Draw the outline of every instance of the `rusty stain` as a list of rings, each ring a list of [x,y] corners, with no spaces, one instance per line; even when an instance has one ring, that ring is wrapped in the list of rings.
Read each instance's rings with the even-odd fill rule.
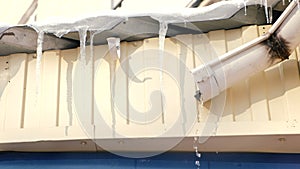
[[[291,52],[288,45],[289,45],[289,42],[285,39],[280,36],[279,36],[275,33],[271,35],[270,36],[264,43],[269,49],[269,54],[272,61],[272,62],[278,59],[281,59],[281,61],[286,60],[284,59],[289,59]]]

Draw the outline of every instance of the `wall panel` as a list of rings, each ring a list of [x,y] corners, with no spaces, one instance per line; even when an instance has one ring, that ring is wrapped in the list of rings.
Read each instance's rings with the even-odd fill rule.
[[[87,139],[92,137],[115,138],[117,133],[132,137],[150,137],[155,135],[160,131],[160,135],[174,126],[174,121],[179,120],[184,124],[188,113],[181,107],[187,104],[192,112],[198,112],[195,126],[190,127],[191,131],[190,136],[194,135],[206,125],[205,121],[209,114],[211,102],[206,102],[203,106],[193,98],[195,84],[189,85],[186,81],[187,75],[182,71],[189,70],[245,43],[263,34],[270,26],[249,26],[238,29],[213,31],[205,35],[181,35],[174,38],[167,38],[165,42],[165,49],[164,58],[159,57],[159,38],[146,39],[142,41],[121,43],[121,53],[120,60],[114,60],[106,45],[94,46],[94,63],[88,62],[85,68],[79,67],[83,64],[78,58],[81,49],[44,52],[39,73],[37,70],[35,54],[16,54],[0,58],[0,134],[2,142],[12,142],[26,134],[24,140],[31,141],[43,140],[45,135],[38,135],[36,131],[32,136],[28,136],[28,129],[41,132],[52,129],[51,136],[57,140],[73,140],[82,136],[83,130],[81,123],[87,123],[89,134],[99,132],[101,135],[88,135]],[[217,134],[219,136],[255,134],[259,135],[278,134],[299,134],[298,123],[300,119],[298,99],[300,92],[299,67],[299,48],[292,55],[290,59],[262,71],[244,81],[238,83],[226,91],[226,103]],[[156,90],[165,92],[164,100],[158,95],[150,95]],[[158,112],[157,118],[152,121],[150,106],[154,106],[153,112]],[[161,73],[160,68],[174,72],[172,76],[166,72]],[[78,108],[78,96],[85,100]],[[80,117],[76,114],[79,110],[85,112]],[[148,112],[140,114],[139,118],[135,119],[137,112]],[[91,57],[89,48],[87,48],[87,57]],[[133,73],[137,73],[135,79]],[[186,93],[192,93],[189,97]],[[140,68],[148,68],[144,70]]]

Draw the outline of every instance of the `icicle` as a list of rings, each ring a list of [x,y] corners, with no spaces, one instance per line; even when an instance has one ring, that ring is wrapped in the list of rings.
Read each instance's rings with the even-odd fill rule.
[[[249,0],[244,0],[244,15],[247,15],[247,1]]]
[[[59,38],[60,38],[66,34],[70,32],[70,30],[62,30],[54,32],[54,35]]]
[[[160,75],[160,85],[161,99],[162,105],[161,103],[162,111],[162,123],[165,124],[164,115],[165,115],[164,112],[165,112],[164,107],[163,100],[164,102],[163,95],[163,65],[164,53],[164,49],[165,39],[168,29],[168,23],[164,22],[160,22],[159,37],[159,50],[160,66],[160,70],[161,68]]]
[[[273,21],[273,9],[271,5],[269,8],[269,20],[271,24]]]
[[[79,32],[80,42],[80,54],[79,61],[82,63],[86,63],[86,40],[87,32],[87,28],[81,28],[77,31]]]
[[[282,5],[285,6],[285,0],[282,0]]]
[[[110,78],[111,94],[112,92],[110,99],[112,119],[112,123],[111,125],[113,137],[117,136],[116,135],[116,121],[115,104],[115,100],[114,102],[115,95],[114,91],[116,83],[115,75],[116,71],[116,64],[118,59],[120,59],[120,38],[112,37],[110,37],[106,39],[108,43],[108,47],[110,56],[108,60],[107,61],[109,62],[110,74]]]
[[[265,16],[268,24],[269,23],[270,23],[269,15],[268,8],[268,4],[267,0],[264,0]]]
[[[91,68],[90,66],[91,71],[89,72],[92,72],[92,91],[94,91],[94,36],[98,33],[95,31],[90,31],[90,54]],[[93,130],[93,132],[94,130],[92,139],[95,139],[95,127],[97,127],[93,124],[95,124],[94,111],[94,102],[95,98],[94,96],[94,92],[92,92],[92,114],[91,123],[94,127]]]
[[[42,46],[43,48],[44,33],[43,31],[39,31],[38,33],[37,44],[37,48],[36,53],[37,57],[36,64],[36,94],[38,97],[40,90],[40,82],[41,74],[41,70],[42,54],[43,50]]]
[[[91,54],[90,60],[92,61],[92,65],[94,61],[94,36],[99,32],[94,31],[90,31],[90,56]]]
[[[114,58],[111,59],[115,60],[120,59],[120,38],[112,37],[108,38],[107,39],[107,40],[109,48],[110,56]]]

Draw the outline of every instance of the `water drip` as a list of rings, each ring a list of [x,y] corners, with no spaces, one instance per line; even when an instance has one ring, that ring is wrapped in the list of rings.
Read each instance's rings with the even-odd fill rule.
[[[198,138],[200,137],[194,137],[193,148],[195,151],[195,155],[197,159],[195,162],[195,164],[197,167],[197,169],[201,168],[200,167],[200,163],[199,159],[201,158],[201,154],[198,150]]]
[[[196,159],[195,164],[197,167],[197,169],[201,169],[200,168],[201,165],[199,160],[197,160]]]

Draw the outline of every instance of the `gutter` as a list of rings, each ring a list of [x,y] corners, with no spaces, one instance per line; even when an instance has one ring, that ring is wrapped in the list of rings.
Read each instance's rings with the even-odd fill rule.
[[[206,64],[197,67],[191,71],[199,90],[195,96],[198,100],[207,101],[218,95],[223,91],[232,86],[237,82],[245,79],[271,66],[288,58],[291,53],[300,43],[300,10],[297,6],[297,2],[293,1],[287,8],[266,34],[235,49]]]

